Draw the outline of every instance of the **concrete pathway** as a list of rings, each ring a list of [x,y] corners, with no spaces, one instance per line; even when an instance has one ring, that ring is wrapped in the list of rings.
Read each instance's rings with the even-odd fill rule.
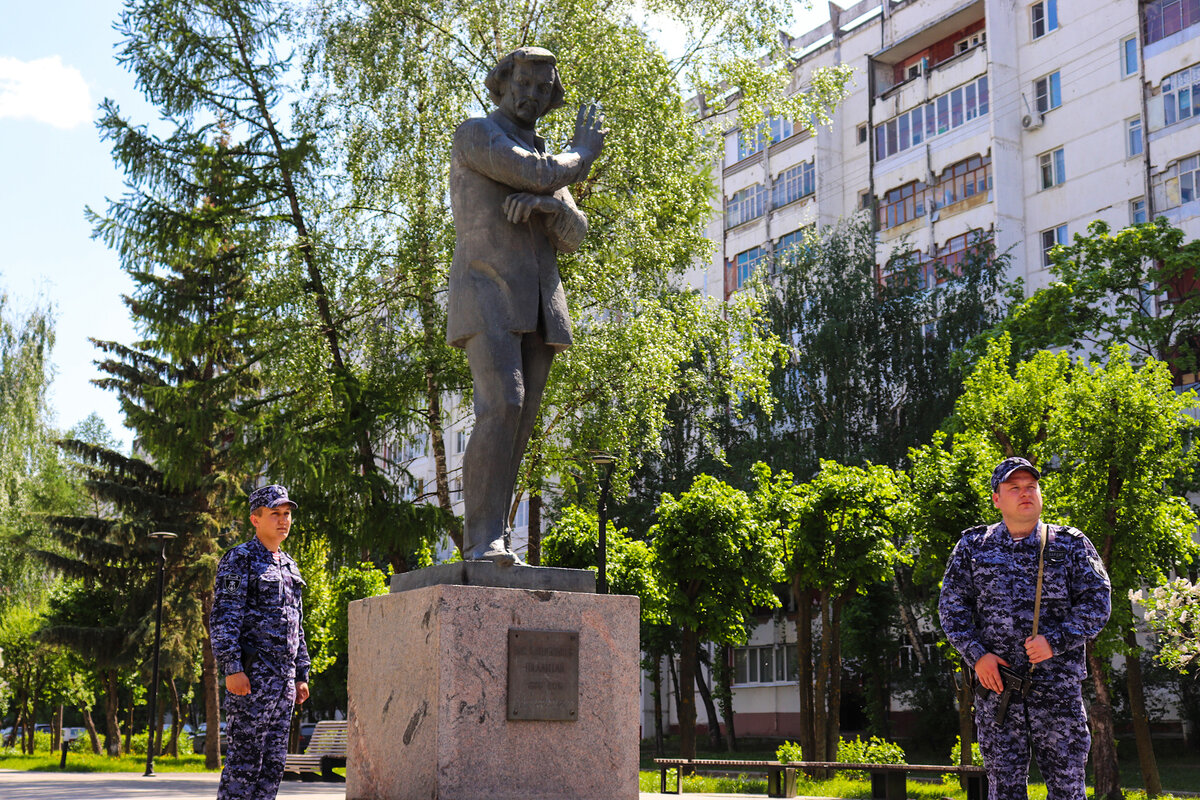
[[[220,775],[213,773],[163,773],[147,778],[138,773],[53,773],[0,770],[0,800],[215,800]],[[308,798],[345,798],[345,784],[285,781],[281,785],[277,800],[304,800]],[[688,800],[714,800],[718,798],[742,798],[755,796],[740,795],[690,794],[683,796]],[[681,796],[642,792],[639,800],[681,800]]]

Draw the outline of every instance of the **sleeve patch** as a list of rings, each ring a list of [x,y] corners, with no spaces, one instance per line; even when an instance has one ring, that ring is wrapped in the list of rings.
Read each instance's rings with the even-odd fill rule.
[[[237,593],[239,590],[239,579],[235,576],[224,576],[218,579],[218,591],[225,593]]]

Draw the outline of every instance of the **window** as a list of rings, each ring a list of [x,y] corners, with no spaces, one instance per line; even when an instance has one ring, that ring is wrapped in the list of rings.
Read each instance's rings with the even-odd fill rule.
[[[1163,78],[1161,95],[1164,108],[1164,124],[1169,125],[1196,116],[1200,116],[1200,65],[1196,65]]]
[[[1200,23],[1200,0],[1152,0],[1144,5],[1144,26],[1145,44],[1150,45],[1189,27]]]
[[[938,283],[945,282],[949,276],[961,276],[963,271],[963,263],[972,253],[974,249],[981,241],[985,239],[982,230],[977,229],[951,238],[940,248],[936,252],[936,260],[942,268],[942,274],[936,278]]]
[[[1035,105],[1038,112],[1043,113],[1062,106],[1060,73],[1057,71],[1034,82]]]
[[[1058,28],[1057,7],[1057,0],[1045,0],[1034,4],[1031,8],[1032,38],[1037,40]]]
[[[985,76],[933,99],[924,105],[915,108],[876,126],[875,133],[876,159],[880,160],[913,147],[988,113],[989,109],[988,81]]]
[[[1136,198],[1130,202],[1130,218],[1131,224],[1143,224],[1148,222],[1148,215],[1145,198]]]
[[[922,62],[918,62],[909,66],[906,71],[906,77],[909,79],[918,78],[922,73]]]
[[[527,497],[519,502],[512,526],[515,529],[529,526],[529,502]]]
[[[986,42],[986,31],[980,31],[957,42],[954,49],[955,54],[960,54],[974,47]]]
[[[779,174],[773,188],[773,207],[777,208],[815,193],[815,160],[795,165]]]
[[[792,122],[781,117],[773,117],[756,126],[752,131],[743,129],[738,132],[738,161],[746,158],[764,149],[769,144],[767,134],[769,130],[770,136],[769,142],[778,142],[793,135],[794,127]]]
[[[1126,139],[1127,147],[1127,156],[1132,157],[1142,154],[1144,149],[1142,122],[1140,117],[1127,120],[1127,135]]]
[[[927,203],[926,185],[920,181],[915,181],[887,192],[878,210],[879,225],[883,229],[888,229],[925,215]]]
[[[868,138],[868,127],[865,123],[857,126],[856,130],[857,140],[857,144],[864,144]]]
[[[1137,36],[1124,39],[1121,43],[1121,53],[1122,77],[1129,77],[1137,73],[1138,69],[1138,55]]]
[[[767,257],[767,250],[762,246],[749,249],[738,254],[735,259],[736,281],[735,288],[741,288],[761,266]]]
[[[765,211],[766,199],[766,188],[760,184],[756,184],[738,191],[728,199],[726,210],[726,228],[732,228],[763,215]]]
[[[1041,189],[1047,189],[1065,182],[1065,160],[1063,148],[1059,148],[1053,151],[1039,155],[1039,165]]]
[[[1154,179],[1155,203],[1156,209],[1170,209],[1200,199],[1200,154],[1193,154],[1170,165],[1166,171]]]
[[[775,246],[775,259],[773,265],[773,271],[778,272],[779,268],[784,264],[798,259],[807,250],[806,239],[813,227],[809,226],[788,233],[778,239]]]
[[[757,647],[748,647],[736,648],[734,652],[734,673],[733,680],[734,684],[776,683],[798,680],[798,674],[795,645],[780,644]]]
[[[1061,225],[1054,228],[1047,230],[1041,232],[1041,245],[1043,256],[1042,262],[1044,267],[1052,265],[1051,252],[1056,245],[1065,245],[1068,243],[1067,238],[1067,225]]]
[[[469,438],[469,430],[461,429],[456,432],[455,439],[455,445],[454,454],[460,454],[465,452]]]
[[[992,188],[992,178],[990,164],[990,156],[974,156],[947,167],[943,172],[937,185],[935,196],[940,198],[939,207],[947,206],[978,194],[985,193]]]
[[[859,208],[864,209],[868,209],[872,207],[873,203],[873,200],[870,189],[860,191],[859,196]]]

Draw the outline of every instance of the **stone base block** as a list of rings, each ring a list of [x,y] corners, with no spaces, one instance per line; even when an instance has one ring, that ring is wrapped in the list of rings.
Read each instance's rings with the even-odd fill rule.
[[[636,597],[462,585],[441,584],[352,602],[349,612],[349,706],[347,800],[637,800],[638,794],[639,726],[639,605]],[[578,633],[578,715],[574,721],[508,720],[509,629]]]

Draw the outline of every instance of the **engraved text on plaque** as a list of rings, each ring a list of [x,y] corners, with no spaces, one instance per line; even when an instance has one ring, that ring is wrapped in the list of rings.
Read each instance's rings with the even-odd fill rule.
[[[507,720],[576,720],[578,716],[579,632],[508,629],[508,675]]]

